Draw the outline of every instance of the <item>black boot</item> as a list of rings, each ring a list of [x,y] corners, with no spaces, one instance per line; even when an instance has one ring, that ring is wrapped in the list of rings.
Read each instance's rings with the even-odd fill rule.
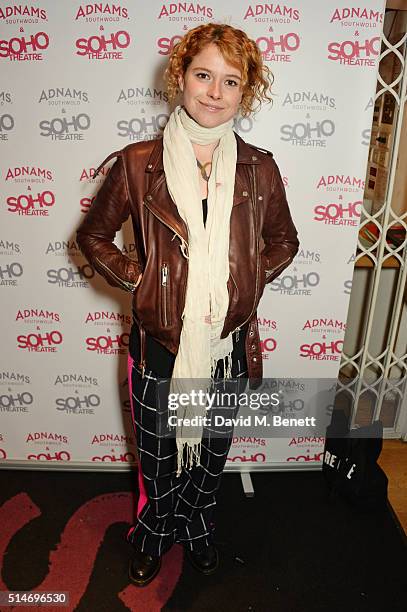
[[[142,587],[150,583],[159,572],[161,565],[161,557],[157,556],[151,556],[143,552],[136,550],[129,564],[129,578],[133,584]]]
[[[195,569],[200,572],[207,575],[214,573],[217,569],[219,564],[219,559],[218,552],[216,548],[213,544],[211,544],[202,550],[198,552],[192,551],[187,548],[186,550],[186,554],[190,562]]]

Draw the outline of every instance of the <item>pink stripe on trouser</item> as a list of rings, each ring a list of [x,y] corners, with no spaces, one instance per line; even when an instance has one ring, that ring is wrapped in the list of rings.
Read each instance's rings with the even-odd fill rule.
[[[139,496],[137,510],[137,517],[139,516],[144,506],[148,500],[144,483],[140,462],[139,461],[138,471]],[[129,388],[130,404],[132,413],[134,429],[136,427],[135,422],[134,408],[133,404],[132,383],[132,370],[134,361],[128,353],[128,384]]]

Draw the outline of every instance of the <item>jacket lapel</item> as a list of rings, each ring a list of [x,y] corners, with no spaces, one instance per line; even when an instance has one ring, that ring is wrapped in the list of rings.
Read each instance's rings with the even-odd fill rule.
[[[145,172],[150,175],[149,186],[144,198],[144,203],[150,211],[166,225],[186,241],[188,243],[188,235],[187,228],[183,220],[179,214],[176,205],[172,200],[166,185],[163,164],[163,141],[161,137],[156,142],[149,159],[146,167]],[[253,155],[253,149],[248,145],[235,133],[237,144],[237,161],[233,201],[233,207],[248,201],[249,200],[250,186],[247,182],[246,174],[243,165],[260,163],[257,156]]]

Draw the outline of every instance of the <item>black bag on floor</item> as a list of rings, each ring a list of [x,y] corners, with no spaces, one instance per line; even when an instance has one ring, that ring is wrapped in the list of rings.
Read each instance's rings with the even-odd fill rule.
[[[363,509],[370,510],[383,508],[386,504],[387,498],[388,479],[381,467],[377,464],[377,460],[381,453],[383,440],[383,427],[382,422],[378,420],[367,426],[357,428],[349,431],[347,419],[342,411],[334,411],[331,424],[327,429],[327,433],[324,451],[323,474],[333,497],[338,494],[354,506]]]

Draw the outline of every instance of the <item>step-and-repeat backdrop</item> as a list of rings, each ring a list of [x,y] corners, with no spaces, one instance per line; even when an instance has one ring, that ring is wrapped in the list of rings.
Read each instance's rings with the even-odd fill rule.
[[[74,234],[113,162],[94,180],[92,170],[112,151],[133,142],[156,138],[166,123],[169,113],[162,74],[172,47],[188,29],[209,21],[226,22],[245,30],[256,41],[274,75],[274,102],[254,117],[237,120],[234,128],[245,140],[272,151],[281,171],[301,245],[293,264],[266,289],[258,311],[266,378],[317,379],[336,378],[344,338],[364,184],[384,8],[382,0],[365,3],[306,0],[278,3],[225,0],[214,2],[92,2],[40,0],[34,3],[0,2],[0,111],[1,183],[0,276],[2,331],[0,378],[0,457],[2,464],[46,462],[49,467],[83,465],[93,468],[131,464],[136,458],[130,411],[126,366],[131,313],[131,295],[108,287],[80,255]],[[245,468],[313,467],[322,460],[323,437],[310,435],[273,438],[236,435],[227,466]],[[304,388],[293,380],[288,412],[302,414]],[[128,222],[116,241],[125,254],[134,254],[134,237]]]

